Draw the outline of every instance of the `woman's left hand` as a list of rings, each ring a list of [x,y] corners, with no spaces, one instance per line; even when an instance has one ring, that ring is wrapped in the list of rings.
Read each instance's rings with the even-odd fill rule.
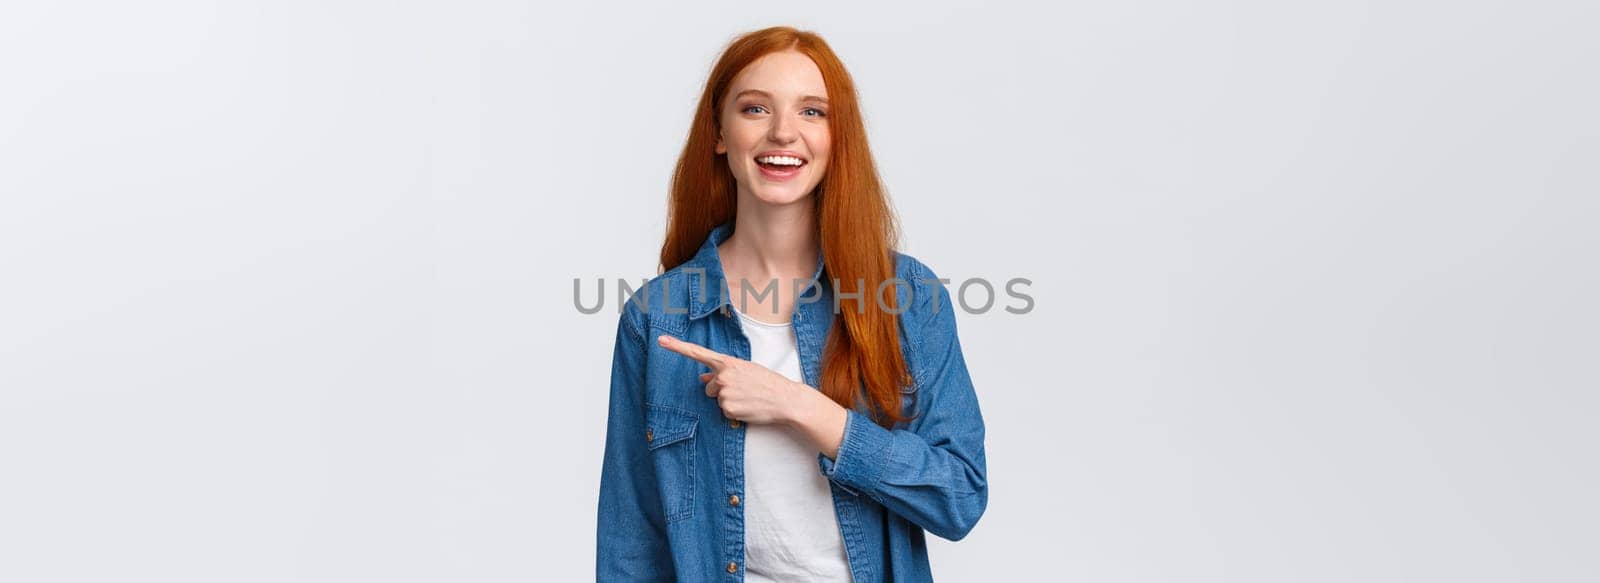
[[[666,335],[662,335],[657,339],[661,346],[702,363],[711,368],[711,372],[700,374],[700,380],[706,383],[706,396],[717,398],[724,417],[750,423],[792,423],[803,404],[802,398],[815,391],[757,363],[717,352],[702,346]]]

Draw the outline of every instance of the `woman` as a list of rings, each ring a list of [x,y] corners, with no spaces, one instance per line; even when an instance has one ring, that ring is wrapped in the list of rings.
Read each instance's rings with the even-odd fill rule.
[[[660,256],[663,273],[648,282],[624,306],[617,330],[598,514],[597,579],[604,581],[674,581],[931,581],[923,531],[951,540],[964,538],[985,510],[987,498],[983,422],[958,341],[952,303],[929,268],[895,249],[894,220],[870,155],[853,83],[839,59],[816,34],[775,26],[732,41],[711,72],[673,177],[667,235]]]

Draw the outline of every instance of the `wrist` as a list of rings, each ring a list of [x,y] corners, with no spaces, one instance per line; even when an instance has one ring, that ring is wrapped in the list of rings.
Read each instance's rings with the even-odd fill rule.
[[[803,383],[797,382],[791,382],[791,407],[786,408],[786,414],[783,420],[786,425],[796,428],[802,428],[808,425],[812,419],[816,418],[820,407],[831,402],[819,391]]]
[[[833,401],[820,391],[800,383],[795,383],[799,390],[804,392],[797,393],[796,406],[790,408],[790,417],[786,421],[790,428],[801,434],[816,447],[818,451],[830,459],[836,460],[848,425],[849,410]]]

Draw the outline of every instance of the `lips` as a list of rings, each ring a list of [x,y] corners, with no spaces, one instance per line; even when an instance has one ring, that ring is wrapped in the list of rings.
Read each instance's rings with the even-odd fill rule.
[[[808,162],[805,158],[791,151],[769,151],[761,153],[754,157],[761,174],[769,179],[781,181],[795,177]]]

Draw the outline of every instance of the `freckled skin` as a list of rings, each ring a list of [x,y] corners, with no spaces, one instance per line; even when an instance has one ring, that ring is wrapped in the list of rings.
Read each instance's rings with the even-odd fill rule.
[[[826,86],[819,69],[807,56],[794,50],[764,55],[745,68],[732,82],[719,119],[721,131],[716,147],[717,153],[724,154],[740,191],[741,201],[747,195],[771,205],[787,205],[808,197],[825,174],[831,149],[831,137],[826,116],[826,104],[800,100],[804,95],[826,97]],[[808,162],[799,169],[800,175],[783,181],[776,181],[764,176],[754,158],[758,153],[770,150],[792,150]],[[749,89],[764,91],[769,96],[739,95]]]

